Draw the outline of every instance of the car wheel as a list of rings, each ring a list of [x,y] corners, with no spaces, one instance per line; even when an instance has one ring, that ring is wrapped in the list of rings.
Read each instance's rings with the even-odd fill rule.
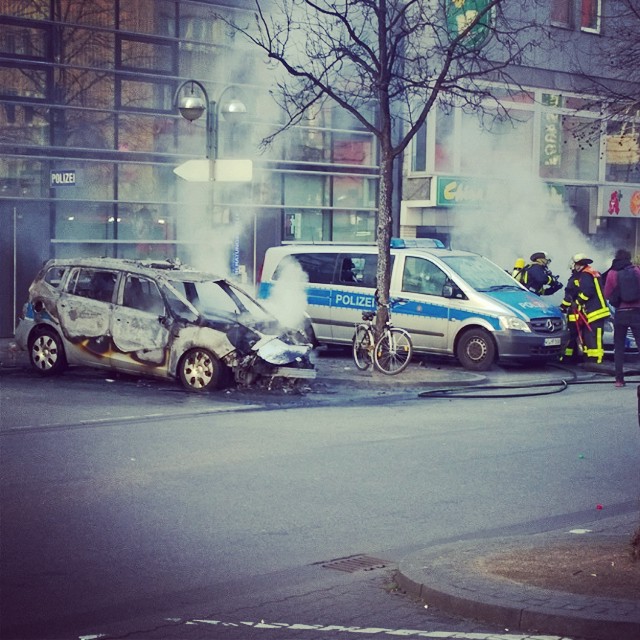
[[[468,370],[483,371],[490,369],[494,362],[496,357],[496,348],[492,337],[489,332],[481,328],[467,329],[459,338],[456,350],[456,355],[461,364]]]
[[[53,375],[60,374],[67,366],[67,362],[65,353],[60,336],[53,329],[41,328],[34,336],[30,342],[29,355],[31,364],[41,375]]]
[[[223,376],[223,366],[217,358],[209,351],[203,348],[195,348],[186,352],[181,359],[179,367],[179,374],[180,380],[185,389],[192,392],[203,392],[215,389],[219,387]]]

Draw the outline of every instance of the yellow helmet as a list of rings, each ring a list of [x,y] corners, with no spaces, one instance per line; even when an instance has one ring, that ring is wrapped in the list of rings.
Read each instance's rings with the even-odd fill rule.
[[[516,269],[520,269],[524,268],[525,264],[525,260],[522,258],[518,258],[515,262],[514,268]]]

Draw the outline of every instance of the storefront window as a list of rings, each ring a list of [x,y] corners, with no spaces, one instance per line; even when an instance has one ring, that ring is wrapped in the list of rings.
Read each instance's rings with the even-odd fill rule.
[[[356,133],[357,132],[345,133],[339,132],[333,134],[332,140],[333,154],[332,162],[339,164],[346,164],[364,166],[372,166],[374,163],[374,147],[373,140],[370,134]]]
[[[305,241],[310,242],[331,241],[331,213],[320,210],[293,210],[286,210],[284,215],[283,236],[283,241]]]
[[[21,56],[25,56],[37,58],[45,58],[47,51],[47,31],[43,28],[28,27],[21,25],[20,26],[12,24],[0,23],[0,52],[10,55]]]
[[[334,176],[333,181],[333,206],[349,208],[370,207],[375,206],[375,182],[371,179],[358,176]]]
[[[151,0],[132,2],[120,3],[119,17],[120,29],[132,32],[171,36],[175,35],[175,3],[171,0]]]
[[[31,68],[25,65],[16,66],[12,64],[5,66],[0,66],[0,95],[4,95],[14,97],[24,97],[32,99],[45,99],[47,90],[47,72],[41,69]]]
[[[141,114],[121,114],[117,116],[118,129],[119,151],[171,152],[175,149],[174,128],[176,122],[174,118]],[[203,157],[205,143],[201,139],[202,153]]]
[[[453,110],[446,111],[442,109],[438,108],[436,112],[436,132],[434,165],[436,173],[450,173],[454,171],[455,153],[455,140],[454,136],[455,122],[455,115]]]
[[[0,142],[12,144],[26,144],[38,146],[45,146],[50,143],[49,134],[49,109],[6,102],[0,108]]]
[[[540,147],[540,177],[547,179],[563,179],[596,180],[598,176],[599,162],[599,123],[594,119],[564,115],[546,109],[542,114],[542,121]]]
[[[159,82],[146,82],[138,80],[120,80],[119,107],[127,109],[136,109],[162,111],[171,111],[173,95],[173,88],[171,84]]]
[[[114,118],[113,113],[73,109],[67,109],[55,112],[56,122],[55,133],[53,143],[58,146],[94,149],[113,149],[115,144],[114,125]]]
[[[640,183],[640,137],[637,125],[633,124],[617,122],[609,122],[607,126],[606,149],[606,180],[612,182],[623,182]]]
[[[121,37],[119,40],[118,63],[118,68],[132,69],[144,71],[150,70],[164,72],[174,72],[175,67],[174,58],[174,46],[149,39],[137,38],[138,39]]]
[[[366,211],[347,211],[343,212],[339,211],[332,211],[332,240],[338,242],[375,242],[375,213]]]

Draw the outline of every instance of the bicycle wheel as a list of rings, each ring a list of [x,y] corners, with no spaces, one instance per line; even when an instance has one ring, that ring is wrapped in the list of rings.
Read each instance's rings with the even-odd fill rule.
[[[368,327],[364,325],[357,326],[353,340],[353,356],[356,367],[361,370],[367,370],[372,363],[373,339],[372,334]]]
[[[399,328],[394,327],[386,329],[378,342],[374,351],[374,363],[378,370],[388,375],[395,375],[405,370],[411,359],[413,350],[411,338],[408,332]]]

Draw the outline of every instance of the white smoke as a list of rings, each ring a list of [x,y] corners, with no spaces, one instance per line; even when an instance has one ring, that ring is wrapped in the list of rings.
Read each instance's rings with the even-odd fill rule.
[[[296,260],[287,260],[280,271],[278,279],[274,281],[269,298],[263,301],[264,306],[274,315],[281,325],[290,328],[296,328],[302,326],[307,305],[306,287],[308,282],[307,275]]]
[[[572,256],[582,252],[594,260],[594,268],[604,271],[610,266],[614,251],[611,247],[596,246],[576,225],[574,211],[558,196],[552,196],[548,185],[535,175],[537,169],[531,166],[531,159],[523,151],[522,138],[515,129],[513,135],[494,136],[491,132],[480,132],[476,126],[475,131],[465,131],[465,158],[476,158],[477,166],[470,171],[485,176],[482,181],[496,185],[489,192],[489,197],[482,205],[470,207],[458,206],[453,213],[452,247],[476,252],[484,255],[510,272],[517,258],[523,258],[527,264],[532,254],[544,250],[552,259],[550,268],[563,284],[567,282],[570,272],[569,264]],[[487,176],[487,166],[491,166],[491,173]]]

